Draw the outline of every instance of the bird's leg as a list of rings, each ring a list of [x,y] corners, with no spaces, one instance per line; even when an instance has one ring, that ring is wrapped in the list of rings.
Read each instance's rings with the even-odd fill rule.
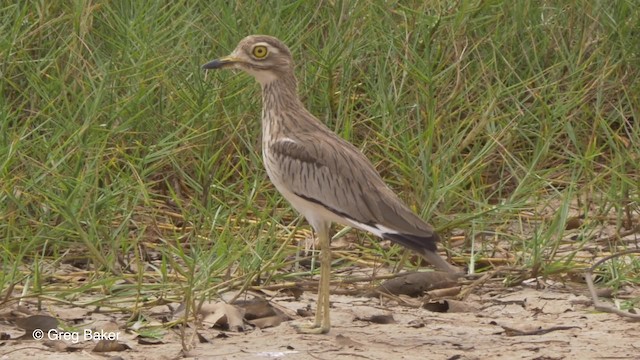
[[[330,289],[331,267],[330,239],[329,232],[329,226],[326,226],[319,234],[321,249],[321,272],[318,297],[317,312],[321,312],[321,316],[316,315],[316,323],[321,319],[320,328],[320,332],[325,333],[329,332],[330,326]]]
[[[330,293],[331,260],[330,247],[329,224],[323,224],[316,227],[316,230],[321,248],[320,259],[320,264],[321,268],[315,319],[314,325],[305,327],[298,327],[299,332],[304,333],[323,334],[329,332],[330,326],[330,315],[329,311],[330,303],[329,299]]]

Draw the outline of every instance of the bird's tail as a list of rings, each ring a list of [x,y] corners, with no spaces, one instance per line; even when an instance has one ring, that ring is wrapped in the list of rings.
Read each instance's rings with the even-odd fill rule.
[[[449,264],[437,253],[437,246],[436,244],[440,239],[439,235],[435,232],[430,236],[421,236],[409,234],[395,233],[390,233],[389,232],[382,234],[382,237],[389,240],[404,246],[415,251],[431,264],[441,270],[450,273],[461,273],[460,269]]]

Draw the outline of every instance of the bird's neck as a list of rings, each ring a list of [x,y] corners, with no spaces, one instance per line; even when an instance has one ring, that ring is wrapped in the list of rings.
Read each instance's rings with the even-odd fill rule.
[[[313,120],[313,115],[307,110],[302,102],[298,97],[295,77],[291,74],[290,76],[280,76],[271,82],[262,85],[262,97],[263,101],[262,110],[262,122],[263,152],[270,142],[279,137],[288,137],[293,129],[300,131],[312,128],[318,130],[322,130],[320,124]]]
[[[297,92],[297,82],[295,77],[291,72],[286,74],[281,74],[273,79],[272,81],[261,84],[262,88],[262,98],[263,102],[262,106],[264,111],[270,110],[279,113],[288,110],[294,109],[303,106],[299,99]]]

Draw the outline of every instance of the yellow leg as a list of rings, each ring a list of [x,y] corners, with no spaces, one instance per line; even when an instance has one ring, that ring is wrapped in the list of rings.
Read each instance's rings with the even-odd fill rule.
[[[328,333],[330,329],[330,303],[329,299],[330,293],[331,259],[330,248],[329,224],[323,224],[315,228],[321,246],[320,263],[321,269],[316,312],[314,324],[309,327],[297,327],[298,331],[302,333],[323,334]]]

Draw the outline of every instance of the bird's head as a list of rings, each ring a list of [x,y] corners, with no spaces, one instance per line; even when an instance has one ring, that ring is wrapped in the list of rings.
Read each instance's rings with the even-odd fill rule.
[[[257,81],[264,85],[269,83],[276,79],[293,72],[293,60],[290,52],[286,45],[275,37],[264,35],[250,35],[242,40],[231,54],[225,57],[220,58],[203,65],[203,69],[216,69],[231,68],[243,70],[255,77]]]

